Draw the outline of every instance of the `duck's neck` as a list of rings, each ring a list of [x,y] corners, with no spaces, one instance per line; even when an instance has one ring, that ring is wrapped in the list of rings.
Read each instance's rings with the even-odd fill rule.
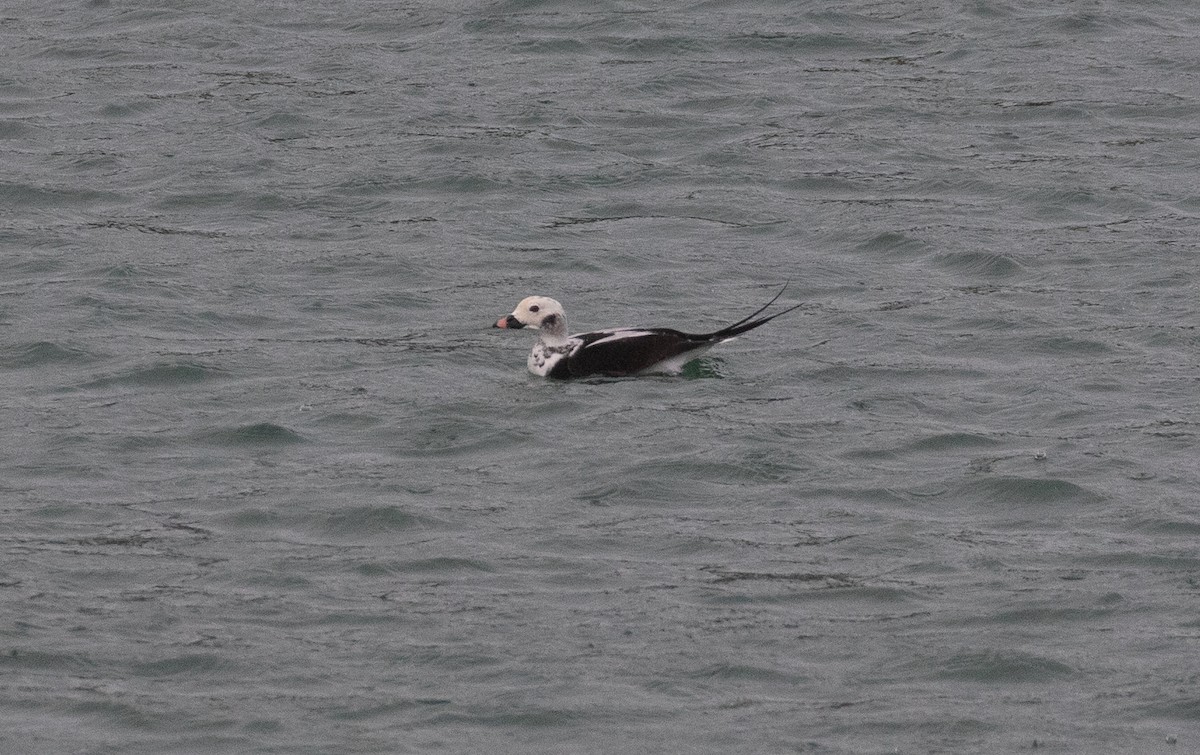
[[[540,333],[540,340],[548,346],[559,346],[564,344],[568,341],[567,326],[565,320],[561,315],[551,315],[542,322],[539,329]]]

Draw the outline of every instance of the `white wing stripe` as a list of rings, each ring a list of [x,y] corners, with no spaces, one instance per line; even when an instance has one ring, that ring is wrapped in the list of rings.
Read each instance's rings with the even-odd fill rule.
[[[607,343],[611,343],[641,337],[655,335],[653,332],[630,329],[611,331],[610,334],[598,340],[591,342],[588,346],[595,346]]]

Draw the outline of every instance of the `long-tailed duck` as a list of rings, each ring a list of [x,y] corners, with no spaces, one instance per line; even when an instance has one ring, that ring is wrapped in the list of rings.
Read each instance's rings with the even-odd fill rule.
[[[492,327],[510,329],[529,327],[540,330],[539,337],[527,360],[529,370],[536,375],[565,379],[599,375],[613,377],[660,373],[678,373],[686,363],[699,357],[711,347],[758,327],[802,305],[796,305],[770,316],[754,319],[774,303],[782,293],[782,289],[771,301],[743,320],[711,333],[693,334],[666,328],[618,328],[578,334],[568,336],[564,310],[558,301],[541,295],[524,298],[512,313],[499,319]]]

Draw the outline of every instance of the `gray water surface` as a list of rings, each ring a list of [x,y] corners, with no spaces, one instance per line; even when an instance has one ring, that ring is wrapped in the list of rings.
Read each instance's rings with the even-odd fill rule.
[[[1192,2],[683,2],[17,3],[0,11],[0,544],[0,750],[37,753],[816,752],[824,753],[1189,752],[1200,747],[1200,483],[1197,303],[1200,299],[1200,13]],[[681,376],[555,384],[524,371],[533,336],[488,328],[528,293],[560,298],[574,330],[638,324],[707,331],[747,316],[790,281],[778,304],[804,307],[715,350]]]

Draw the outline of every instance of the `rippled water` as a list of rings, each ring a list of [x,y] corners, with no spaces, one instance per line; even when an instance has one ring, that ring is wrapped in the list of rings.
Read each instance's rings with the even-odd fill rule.
[[[1,498],[0,744],[6,752],[1009,752],[1190,752],[1200,731],[1197,268],[1200,165],[1200,13],[1191,2],[851,2],[163,3],[97,2],[9,5],[0,18],[0,170]],[[552,383],[524,372],[531,336],[487,328],[527,293],[562,299],[574,328],[653,324],[705,331],[746,316],[791,280],[781,301],[805,307],[716,350],[682,377]]]

